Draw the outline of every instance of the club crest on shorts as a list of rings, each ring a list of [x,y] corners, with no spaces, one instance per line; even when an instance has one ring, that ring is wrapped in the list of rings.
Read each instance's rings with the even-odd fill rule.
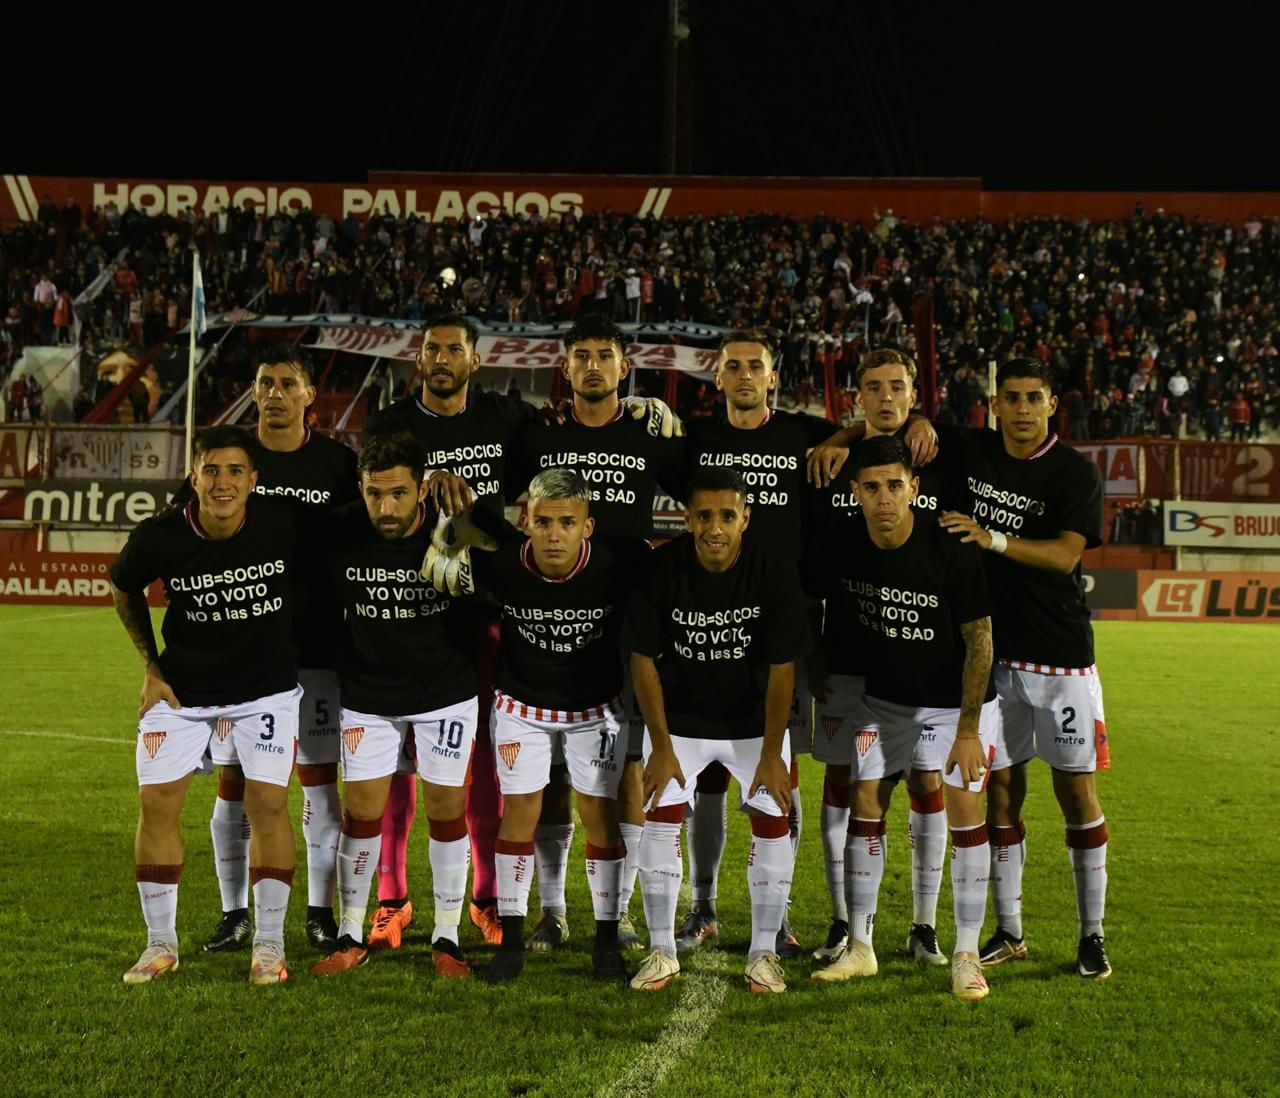
[[[840,729],[844,718],[840,715],[823,715],[821,719],[824,731],[828,740],[833,739]]]
[[[154,759],[157,753],[167,736],[167,732],[163,731],[146,731],[141,734],[143,746],[148,754],[149,758]]]
[[[215,719],[215,733],[220,743],[224,741],[230,733],[232,728],[232,721],[226,716]]]
[[[499,755],[508,767],[509,770],[513,769],[521,747],[519,742],[499,744],[497,748]]]
[[[864,757],[875,741],[878,735],[877,731],[873,729],[862,729],[855,732],[855,743],[859,757]]]
[[[361,726],[353,726],[342,729],[342,735],[344,743],[347,749],[351,754],[355,754],[364,735],[365,729]]]

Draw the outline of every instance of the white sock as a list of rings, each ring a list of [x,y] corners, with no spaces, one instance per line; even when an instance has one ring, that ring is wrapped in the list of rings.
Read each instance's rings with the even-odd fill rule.
[[[944,809],[940,804],[936,811],[919,812],[912,808],[909,813],[909,838],[912,850],[913,923],[936,927],[938,899],[941,885],[947,840],[947,827]]]
[[[619,828],[626,851],[619,888],[619,916],[624,915],[628,912],[635,887],[639,868],[640,848],[643,831],[643,825],[620,823]]]
[[[138,881],[137,885],[145,924],[147,928],[148,943],[164,943],[177,951],[178,937],[176,931],[176,918],[178,891],[178,883],[160,883],[148,881]]]
[[[382,841],[381,832],[369,837],[355,837],[340,831],[336,852],[337,886],[339,914],[339,936],[347,935],[357,942],[364,941],[364,924],[373,875],[379,863]]]
[[[849,883],[849,931],[852,938],[869,946],[873,945],[873,933],[878,904],[878,894],[883,877],[886,858],[885,825],[884,820],[869,820],[850,816],[845,856],[846,877]]]
[[[1102,935],[1107,883],[1106,859],[1108,836],[1104,818],[1100,817],[1091,823],[1080,825],[1067,824],[1067,842],[1075,883],[1081,938],[1093,934]]]
[[[598,848],[589,842],[586,845],[586,876],[591,893],[594,916],[598,922],[618,922],[620,915],[620,888],[624,865],[624,851],[618,848]]]
[[[515,916],[526,917],[534,862],[534,844],[514,842],[498,839],[495,845],[495,864],[498,887],[497,905],[499,917]]]
[[[833,919],[848,923],[849,911],[845,891],[845,849],[849,815],[848,807],[825,803],[831,797],[829,792],[824,795],[824,802],[821,809],[821,826],[824,863]]]
[[[676,957],[675,934],[676,910],[683,873],[683,865],[680,846],[680,824],[648,821],[644,826],[641,844],[639,877],[646,921],[649,931],[651,949],[658,950],[671,957]]]
[[[695,904],[700,902],[714,904],[717,897],[718,874],[725,847],[727,828],[727,793],[695,793],[692,815],[688,825],[688,841],[692,898]]]
[[[285,918],[292,885],[274,877],[264,876],[252,884],[254,912],[254,943],[271,942],[283,945]]]
[[[794,857],[790,834],[777,838],[769,838],[753,835],[747,865],[747,872],[751,909],[751,941],[749,957],[763,952],[774,953],[777,947],[776,940],[784,918],[791,887]]]
[[[962,828],[952,826],[951,831],[952,845],[951,876],[956,937],[955,952],[977,953],[986,904],[991,857],[987,826],[984,822],[973,827]]]
[[[1017,939],[1023,938],[1022,917],[1022,883],[1026,857],[1025,827],[1020,822],[1014,827],[989,827],[991,861],[990,868],[990,883],[995,903],[998,927]]]
[[[568,858],[574,832],[574,824],[540,824],[536,827],[534,840],[537,882],[540,906],[551,913],[565,915],[567,911],[565,893]]]
[[[469,839],[465,831],[460,838],[448,840],[429,839],[429,861],[433,879],[434,921],[432,941],[443,938],[457,944],[459,927],[466,888],[469,865],[470,849]]]
[[[216,797],[210,823],[210,830],[223,912],[247,909],[249,884],[248,853],[251,828],[244,812],[242,800],[232,801]]]
[[[336,783],[303,787],[302,829],[306,850],[308,906],[326,908],[333,906],[337,869],[336,859],[341,825],[341,810]]]

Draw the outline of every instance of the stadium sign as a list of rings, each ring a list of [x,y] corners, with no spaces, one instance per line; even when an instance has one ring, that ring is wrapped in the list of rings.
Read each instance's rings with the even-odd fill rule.
[[[59,427],[54,435],[53,470],[61,478],[169,480],[181,477],[184,463],[183,436],[167,428],[68,428]]]
[[[1280,504],[1195,501],[1166,501],[1163,509],[1164,543],[1171,546],[1224,549],[1261,548],[1275,550],[1280,547]]]
[[[22,426],[8,426],[0,428],[0,483],[15,484],[22,481],[38,467],[41,437],[39,427],[32,425]]]
[[[1073,447],[1091,461],[1098,465],[1103,482],[1105,495],[1109,497],[1118,496],[1136,497],[1141,494],[1139,471],[1142,446],[1138,443],[1111,443],[1101,444],[1077,443]]]
[[[155,514],[171,500],[181,481],[175,480],[156,481],[86,480],[27,481],[22,517],[29,523],[49,523],[65,526],[129,528]]]
[[[0,603],[106,606],[113,605],[109,572],[116,555],[111,553],[9,551],[0,550]],[[148,600],[151,606],[164,606],[162,585],[158,582],[148,589]]]
[[[1138,573],[1138,620],[1261,622],[1280,623],[1280,573],[1144,571]]]

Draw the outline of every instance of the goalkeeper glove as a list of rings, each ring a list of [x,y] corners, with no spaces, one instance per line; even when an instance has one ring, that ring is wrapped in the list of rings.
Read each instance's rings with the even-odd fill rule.
[[[470,549],[474,546],[486,551],[495,551],[498,546],[497,541],[474,525],[465,513],[450,518],[440,513],[420,571],[420,576],[438,590],[455,596],[475,592],[470,556]]]
[[[622,401],[634,420],[645,422],[647,433],[653,437],[683,437],[685,433],[683,423],[667,404],[659,398],[628,397]]]

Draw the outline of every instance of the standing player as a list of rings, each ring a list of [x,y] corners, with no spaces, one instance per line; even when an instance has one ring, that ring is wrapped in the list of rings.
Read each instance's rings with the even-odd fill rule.
[[[692,424],[689,433],[690,468],[725,467],[740,470],[747,487],[751,518],[749,540],[764,547],[773,557],[798,562],[812,533],[815,499],[805,480],[806,453],[832,434],[832,424],[825,419],[770,409],[768,400],[777,383],[772,347],[764,330],[750,329],[726,333],[721,340],[714,384],[725,396],[725,413]],[[689,855],[693,903],[677,938],[678,949],[687,950],[714,943],[719,938],[715,907],[718,871],[725,846],[729,773],[715,763],[696,776],[697,790],[688,826]],[[802,819],[797,755],[809,751],[812,726],[812,698],[802,677],[798,683],[789,725],[792,795],[789,822],[793,851],[798,848]],[[775,952],[782,958],[798,956],[801,950],[784,917]]]
[[[148,934],[148,947],[123,980],[143,984],[178,968],[177,899],[183,856],[178,820],[190,781],[208,750],[217,761],[238,758],[245,774],[244,806],[253,829],[248,858],[256,922],[249,979],[253,984],[275,984],[287,979],[282,931],[296,861],[293,834],[287,814],[287,789],[297,743],[299,688],[293,648],[293,592],[288,573],[298,553],[295,514],[287,504],[252,496],[256,480],[249,438],[233,427],[205,430],[195,441],[191,480],[196,498],[136,527],[111,570],[115,609],[145,664],[136,755],[141,811],[135,846],[136,877]],[[169,602],[162,628],[166,650],[158,652],[144,591],[156,578],[163,581]]]
[[[1082,551],[1101,544],[1102,491],[1097,467],[1060,442],[1048,427],[1056,408],[1048,367],[1036,360],[1018,358],[1004,364],[997,374],[1000,432],[976,431],[966,433],[968,479],[974,518],[951,511],[941,518],[944,528],[983,549],[994,606],[996,685],[1001,707],[1001,733],[989,788],[988,817],[992,835],[991,871],[999,929],[982,948],[982,963],[989,967],[1027,956],[1020,913],[1026,835],[1020,812],[1026,795],[1026,762],[1036,755],[1051,765],[1054,791],[1064,817],[1080,922],[1076,972],[1084,978],[1105,979],[1111,972],[1103,935],[1108,832],[1095,787],[1095,769],[1109,766],[1101,686],[1094,659],[1093,633],[1082,580]]]
[[[337,784],[339,695],[332,653],[341,629],[341,612],[315,593],[305,593],[295,615],[300,685],[305,689],[300,709],[297,772],[303,790],[302,829],[307,852],[307,936],[315,947],[331,948],[338,933],[332,911],[340,814]],[[312,366],[305,350],[279,342],[262,350],[255,378],[253,395],[259,411],[253,454],[258,493],[288,497],[314,507],[335,507],[357,498],[356,455],[341,443],[309,430],[304,419],[316,396]],[[223,911],[219,925],[204,947],[207,952],[239,949],[250,935],[247,906],[249,825],[244,813],[244,773],[238,764],[221,766],[210,827]]]
[[[897,775],[908,766],[923,734],[933,732],[933,747],[946,761],[946,807],[953,843],[952,879],[957,938],[952,964],[952,991],[963,1000],[981,999],[988,993],[978,959],[978,945],[985,905],[989,849],[981,793],[999,718],[990,674],[992,661],[990,610],[980,555],[948,537],[931,516],[913,514],[911,503],[919,488],[906,446],[894,437],[866,439],[854,452],[852,488],[864,516],[862,530],[841,543],[822,546],[814,572],[828,601],[824,643],[836,663],[850,651],[863,654],[866,694],[849,720],[858,753],[845,857],[850,894],[849,941],[831,965],[812,973],[815,981],[832,982],[876,974],[878,967],[872,941],[878,895],[886,861],[885,818]]]
[[[810,667],[817,702],[813,756],[826,764],[822,814],[823,853],[833,918],[826,943],[813,954],[819,960],[833,960],[846,945],[848,932],[847,873],[844,857],[850,814],[850,785],[856,749],[853,734],[862,711],[863,655],[856,647],[845,647],[833,654],[840,666],[822,667],[824,650],[820,649]],[[921,964],[944,965],[948,959],[937,946],[936,913],[947,840],[940,768],[945,757],[938,752],[933,730],[924,730],[913,754],[906,783],[910,805],[908,837],[912,855],[913,916],[906,949]],[[869,351],[857,367],[858,399],[866,415],[864,428],[846,429],[815,450],[810,463],[821,464],[824,454],[846,443],[854,448],[876,437],[894,437],[910,443],[915,421],[927,428],[927,421],[910,419],[916,399],[916,366],[911,357],[894,348]],[[914,514],[935,517],[964,501],[963,452],[958,433],[941,428],[935,458],[914,462],[920,488],[911,503]],[[823,495],[822,539],[838,545],[851,537],[864,538],[865,522],[847,476],[833,480]]]
[[[590,508],[595,530],[602,537],[646,539],[653,536],[653,499],[659,488],[678,499],[684,493],[685,449],[681,427],[655,434],[628,412],[617,392],[630,370],[624,333],[598,313],[579,318],[564,336],[565,358],[562,369],[573,390],[572,413],[563,425],[527,428],[518,439],[511,486],[513,497],[539,472],[555,467],[576,471],[591,490]],[[541,951],[557,948],[569,937],[564,885],[573,827],[564,767],[556,767],[543,801],[543,810],[535,841],[541,919],[530,940],[530,948]],[[641,792],[640,727],[632,718],[619,798],[624,842],[628,851],[622,887],[621,932],[624,948],[640,943],[627,912],[634,886],[644,814]]]
[[[675,916],[681,878],[680,825],[695,790],[684,776],[699,773],[711,762],[721,762],[739,783],[753,833],[747,869],[752,915],[752,935],[746,971],[747,985],[755,992],[780,993],[787,989],[775,950],[789,895],[794,859],[786,820],[790,800],[789,751],[786,729],[793,697],[795,660],[804,654],[808,626],[796,569],[743,538],[750,516],[744,479],[733,469],[704,467],[691,477],[686,515],[689,532],[657,550],[647,579],[634,596],[627,629],[635,688],[647,729],[644,792],[648,809],[640,851],[641,883],[651,951],[630,985],[637,990],[656,990],[668,985],[680,971],[675,938]]]
[[[329,573],[346,622],[339,662],[343,706],[341,715],[345,811],[338,848],[338,888],[342,903],[337,949],[311,969],[317,975],[333,975],[365,962],[368,954],[362,935],[372,870],[379,862],[382,822],[390,785],[408,733],[414,733],[430,828],[429,852],[435,901],[432,959],[438,974],[464,978],[471,971],[459,947],[458,932],[466,886],[468,851],[464,803],[476,732],[477,707],[473,636],[467,608],[421,579],[418,571],[431,535],[421,449],[410,436],[383,436],[369,440],[358,459],[363,504],[353,504],[338,515],[328,554]]]
[[[502,604],[502,629],[492,721],[504,810],[496,851],[503,941],[484,977],[494,983],[517,978],[526,963],[524,933],[537,823],[554,753],[564,758],[587,834],[586,867],[596,922],[592,972],[595,980],[625,979],[618,933],[625,850],[618,822],[617,792],[628,743],[619,698],[623,681],[620,636],[629,591],[650,552],[644,542],[592,538],[594,523],[588,513],[590,489],[577,472],[551,468],[538,474],[529,487],[524,537],[512,530],[496,554],[472,556],[478,580]]]

